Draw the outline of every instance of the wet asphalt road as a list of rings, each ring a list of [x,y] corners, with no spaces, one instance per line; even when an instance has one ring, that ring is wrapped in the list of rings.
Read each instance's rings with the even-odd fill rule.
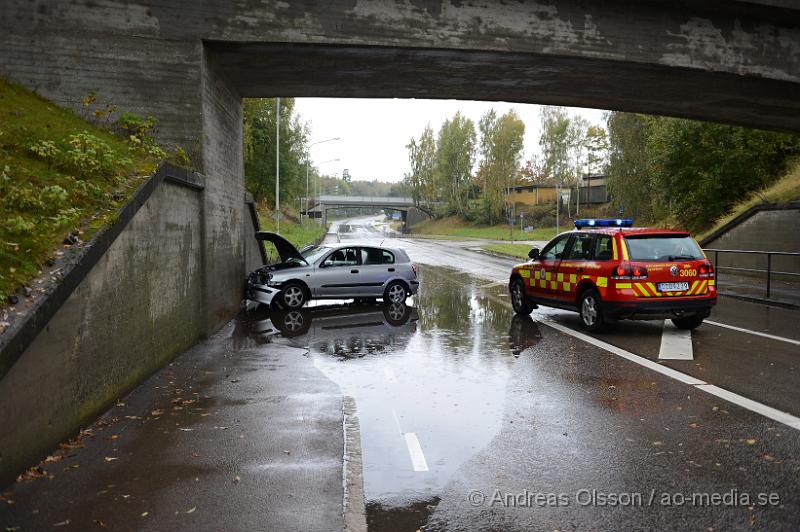
[[[6,496],[16,504],[0,506],[0,523],[25,530],[341,530],[341,398],[352,397],[358,410],[367,523],[370,531],[461,530],[546,530],[701,529],[796,530],[800,517],[800,431],[554,329],[549,322],[579,330],[576,314],[540,309],[530,317],[514,317],[505,285],[511,260],[482,255],[468,249],[475,243],[396,239],[372,218],[347,221],[328,238],[403,246],[420,265],[421,291],[405,306],[314,304],[299,313],[259,312],[244,316],[213,338],[184,354],[113,408],[83,441],[85,448],[66,450],[66,458],[46,466],[56,477],[16,484]],[[660,323],[626,323],[597,339],[799,417],[798,345],[706,324],[692,334],[693,361],[659,361]],[[796,313],[722,298],[711,319],[736,327],[797,340]]]
[[[800,517],[797,491],[800,486],[800,432],[537,323],[536,319],[550,319],[580,331],[577,314],[546,309],[535,311],[532,319],[513,317],[505,286],[511,261],[467,251],[474,243],[399,239],[414,261],[434,266],[421,269],[422,289],[414,302],[420,317],[415,334],[395,350],[336,362],[320,353],[315,355],[316,365],[355,398],[360,412],[369,530],[541,530],[654,528],[659,529],[795,529]],[[778,409],[800,416],[797,345],[705,324],[693,334],[694,360],[659,363]],[[721,298],[713,319],[731,325],[796,340],[795,312]],[[625,322],[599,339],[657,362],[662,331],[661,322]],[[414,433],[426,458],[428,471],[416,471],[404,434]],[[371,234],[351,222],[339,240],[370,241]],[[625,499],[618,504],[604,504],[603,495]],[[770,502],[751,504],[759,496]],[[715,506],[711,497],[726,499]]]

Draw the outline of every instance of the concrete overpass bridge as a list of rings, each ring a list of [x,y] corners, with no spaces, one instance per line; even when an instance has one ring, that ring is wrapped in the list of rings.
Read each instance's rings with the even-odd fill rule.
[[[24,417],[27,437],[0,434],[0,480],[13,478],[15,466],[37,456],[104,408],[139,377],[150,373],[187,344],[214,332],[238,311],[243,277],[257,254],[248,253],[253,229],[245,200],[241,98],[285,96],[443,98],[498,100],[602,108],[660,114],[800,132],[800,4],[794,0],[709,0],[702,2],[663,0],[529,0],[388,0],[262,1],[122,0],[0,0],[0,74],[82,114],[81,98],[96,90],[98,104],[158,119],[158,138],[164,145],[184,147],[201,175],[190,189],[160,188],[158,206],[151,201],[131,219],[141,236],[117,239],[109,250],[124,258],[125,277],[101,260],[69,299],[79,309],[66,316],[60,309],[48,327],[52,348],[38,347],[49,371],[30,386],[18,364],[0,382],[1,426],[14,426]],[[45,389],[64,390],[65,401],[41,401],[37,393]],[[69,394],[55,376],[75,374],[80,381]],[[142,266],[149,257],[158,257],[160,268]],[[26,404],[40,408],[12,418]],[[174,327],[164,327],[164,316],[174,317]],[[27,350],[19,361],[34,364]],[[103,341],[118,338],[113,350]],[[109,312],[92,311],[101,303]],[[133,280],[121,289],[120,278]]]
[[[343,208],[366,208],[394,210],[401,212],[404,223],[413,224],[430,217],[425,211],[416,207],[412,198],[408,197],[388,197],[354,196],[321,195],[318,200],[310,204],[307,213],[311,218],[322,218],[323,225],[327,223],[327,212],[332,209]]]

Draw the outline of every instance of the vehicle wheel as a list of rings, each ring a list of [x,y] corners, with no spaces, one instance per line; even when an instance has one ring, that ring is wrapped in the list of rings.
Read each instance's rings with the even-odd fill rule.
[[[383,298],[386,303],[403,303],[407,297],[408,292],[405,285],[399,281],[393,281],[386,287]]]
[[[579,302],[579,311],[582,323],[585,328],[592,332],[598,332],[606,329],[608,325],[603,314],[602,307],[602,302],[599,293],[593,289],[589,289],[582,293]]]
[[[388,324],[392,326],[401,326],[407,322],[411,314],[411,309],[403,303],[392,303],[385,307],[384,308],[384,316]]]
[[[531,302],[525,293],[525,287],[522,279],[515,279],[512,283],[510,289],[513,310],[518,314],[527,315],[531,313],[533,309],[537,308],[537,306]]]
[[[303,287],[297,283],[288,283],[283,289],[281,293],[281,300],[284,306],[289,309],[297,309],[302,307],[306,300],[306,293]]]
[[[671,320],[678,329],[691,330],[696,328],[702,324],[704,318],[697,316],[689,316],[691,317],[677,318]]]

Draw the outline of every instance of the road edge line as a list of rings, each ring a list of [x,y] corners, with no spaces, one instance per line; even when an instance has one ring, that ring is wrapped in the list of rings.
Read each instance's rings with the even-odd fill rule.
[[[733,392],[724,389],[658,363],[583,333],[574,330],[548,318],[536,320],[561,332],[612,353],[637,364],[674,379],[740,407],[778,422],[796,430],[800,430],[800,418],[793,415],[758,402]]]

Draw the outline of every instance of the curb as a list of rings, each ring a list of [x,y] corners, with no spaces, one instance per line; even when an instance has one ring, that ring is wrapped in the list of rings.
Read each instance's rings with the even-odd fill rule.
[[[344,528],[345,532],[367,532],[366,511],[363,482],[363,468],[359,421],[356,412],[356,404],[353,397],[345,396],[343,400],[343,424],[344,438],[343,471],[343,506]]]

